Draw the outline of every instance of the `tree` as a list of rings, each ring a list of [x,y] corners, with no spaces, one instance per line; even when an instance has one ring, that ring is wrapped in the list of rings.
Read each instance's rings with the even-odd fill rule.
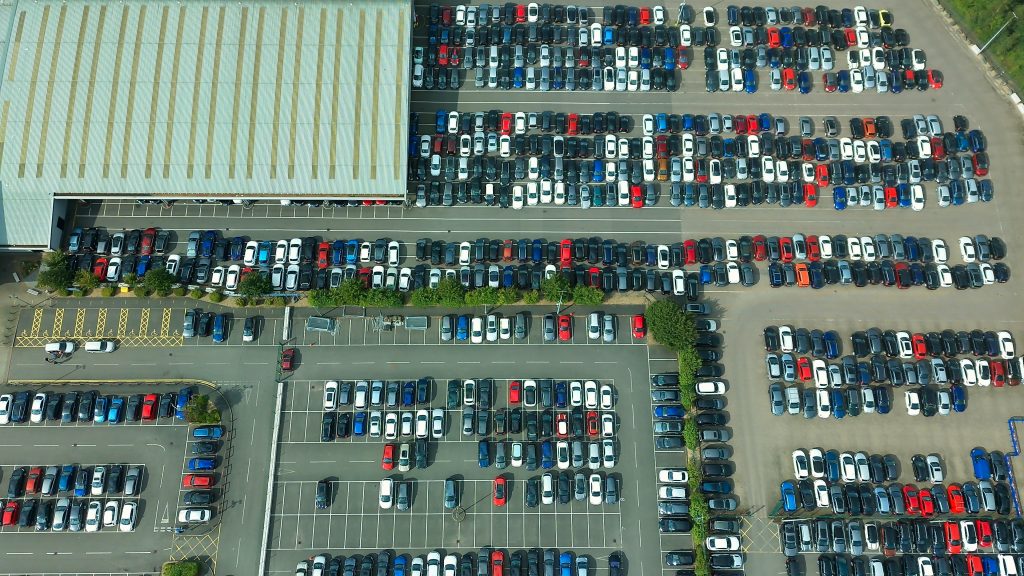
[[[90,270],[79,270],[75,276],[75,280],[74,284],[80,288],[85,294],[100,286],[100,280],[95,276],[94,276]]]
[[[410,301],[413,306],[418,307],[427,307],[436,306],[438,294],[436,289],[428,288],[419,288],[414,290],[410,294]]]
[[[688,450],[692,452],[697,450],[699,440],[698,431],[695,420],[692,418],[687,418],[684,420],[683,431],[683,436],[684,442]]]
[[[200,572],[200,563],[192,560],[183,560],[181,561],[164,563],[161,570],[161,576],[198,576]]]
[[[539,303],[541,296],[539,291],[535,290],[529,290],[523,293],[522,297],[523,303],[529,305],[533,305]]]
[[[327,290],[317,289],[319,290],[313,290],[308,293],[308,300],[310,305],[316,308],[321,308],[334,306],[334,297],[333,293]]]
[[[498,300],[498,289],[490,287],[482,287],[465,293],[464,301],[465,305],[473,306],[488,305],[492,306],[497,304]]]
[[[337,288],[333,289],[335,305],[343,306],[346,305],[362,305],[367,293],[367,290],[361,280],[355,278],[351,278],[342,282]]]
[[[185,408],[185,417],[186,421],[192,424],[215,424],[221,422],[221,414],[207,395],[194,395],[189,400]]]
[[[678,352],[692,346],[696,338],[697,333],[693,317],[682,309],[676,302],[669,300],[659,300],[648,306],[645,315],[651,334],[658,343]]]
[[[402,306],[404,302],[401,293],[396,290],[381,288],[376,288],[368,291],[363,299],[362,305],[367,306],[386,308],[390,308]]]
[[[454,277],[446,277],[440,281],[437,288],[437,295],[436,304],[446,307],[453,308],[464,306],[466,290],[464,286]]]
[[[71,286],[74,276],[73,272],[69,266],[68,255],[62,252],[56,251],[46,253],[43,257],[44,268],[39,272],[37,280],[37,285],[43,289],[52,290],[65,290]]]
[[[566,278],[559,274],[556,274],[542,281],[541,286],[541,291],[545,299],[552,302],[556,302],[561,301],[565,302],[571,298],[571,288]]]
[[[590,287],[582,285],[576,285],[573,290],[573,300],[577,305],[593,306],[601,304],[604,300],[605,294],[602,290],[596,287]]]
[[[677,352],[680,382],[681,401],[684,408],[689,409],[695,399],[696,393],[695,389],[696,377],[696,372],[702,365],[702,361],[697,354],[695,349],[691,346]]]
[[[168,295],[176,282],[177,284],[177,278],[165,269],[161,267],[149,270],[143,278],[143,284],[148,290],[160,295]]]
[[[511,305],[517,303],[521,298],[519,290],[513,287],[505,287],[498,290],[498,305]]]
[[[238,285],[236,293],[251,298],[259,298],[271,292],[273,288],[271,284],[270,279],[266,274],[259,272],[251,272],[243,276]]]

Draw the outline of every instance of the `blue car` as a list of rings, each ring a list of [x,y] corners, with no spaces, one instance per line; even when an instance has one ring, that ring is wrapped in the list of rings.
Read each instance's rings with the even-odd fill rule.
[[[850,75],[848,70],[840,70],[837,75],[837,81],[838,91],[841,93],[849,93],[851,84]]]
[[[754,71],[750,69],[745,69],[743,73],[744,87],[745,92],[749,94],[753,94],[757,92],[757,77]]]
[[[392,574],[395,576],[407,576],[407,560],[405,554],[400,554],[394,559]]]
[[[792,48],[794,41],[792,30],[790,27],[783,27],[780,30],[781,42],[782,48]]]
[[[955,135],[957,150],[962,153],[968,151],[970,147],[970,143],[968,138],[966,134],[962,132],[956,132]]]
[[[502,287],[515,287],[515,269],[512,265],[504,267],[502,274]]]
[[[403,385],[402,398],[402,406],[410,406],[414,405],[415,401],[415,388],[416,384],[412,381],[408,381]]]
[[[836,187],[833,191],[834,208],[839,211],[845,210],[847,206],[847,196],[846,189],[842,187]]]
[[[357,436],[362,436],[366,434],[366,426],[367,416],[366,412],[356,412],[353,423],[353,434]]]
[[[58,482],[58,490],[62,492],[70,490],[73,484],[76,471],[75,465],[64,465],[61,469]]]
[[[233,238],[230,247],[230,259],[234,261],[242,260],[243,256],[244,247],[246,243],[246,238],[238,236]]]
[[[767,132],[773,129],[773,120],[771,115],[767,113],[762,113],[758,115],[758,127],[761,132]]]
[[[563,408],[567,406],[567,383],[564,381],[556,382],[555,389],[555,397],[556,407]]]
[[[823,338],[826,356],[827,359],[834,359],[838,357],[839,353],[839,335],[834,331],[830,330],[824,333]]]
[[[263,267],[269,267],[269,264],[271,256],[272,244],[268,241],[259,242],[258,248],[257,261],[258,266]]]
[[[707,285],[712,283],[712,269],[710,265],[705,264],[700,266],[700,280],[702,284]]]
[[[660,113],[655,116],[655,130],[659,133],[663,133],[668,131],[668,115],[664,113]]]
[[[991,476],[991,467],[988,453],[982,448],[973,448],[970,453],[973,469],[973,473],[978,480],[988,480]]]
[[[780,486],[781,497],[783,505],[785,511],[792,512],[797,510],[797,503],[795,485],[790,481],[783,481]]]
[[[216,240],[216,231],[208,230],[203,233],[200,245],[200,256],[205,257],[212,257],[214,247]]]
[[[683,130],[688,132],[694,130],[694,118],[692,114],[684,114],[682,117]]]
[[[193,429],[192,434],[193,439],[204,440],[214,440],[222,438],[224,436],[225,430],[223,426],[217,425],[206,425],[202,426],[199,426]]]
[[[599,183],[604,182],[605,178],[605,168],[604,161],[600,159],[594,159],[594,167],[593,171],[592,182]]]
[[[986,576],[997,576],[1002,573],[1000,569],[999,562],[995,556],[986,554],[987,555],[981,555],[981,560],[983,568],[983,574]]]
[[[490,466],[490,457],[489,444],[485,439],[478,442],[478,463],[480,468],[486,468]]]
[[[462,315],[458,317],[456,332],[456,340],[463,341],[467,340],[468,336],[469,319],[467,315]]]
[[[572,571],[573,557],[572,552],[562,552],[559,558],[560,572],[560,576],[572,576],[573,570]]]
[[[553,447],[551,441],[545,440],[541,445],[541,460],[542,468],[550,470],[554,465]]]
[[[966,400],[965,389],[960,384],[953,384],[950,388],[951,399],[952,403],[952,408],[954,412],[963,413],[966,409]]]
[[[522,67],[516,67],[513,71],[513,85],[515,88],[520,89],[524,87],[524,72]]]
[[[832,400],[832,414],[835,419],[843,419],[846,414],[846,401],[845,397],[840,390],[831,390]]]
[[[150,256],[141,256],[136,264],[136,268],[135,272],[136,276],[140,278],[144,276],[149,267],[150,261]]]
[[[675,405],[660,405],[654,407],[654,414],[656,418],[673,419],[682,419],[684,416],[684,412],[681,406]]]
[[[540,263],[544,259],[543,254],[544,243],[540,239],[535,239],[532,243],[531,256],[531,260],[535,263]]]
[[[605,26],[602,31],[603,34],[602,43],[607,46],[615,44],[615,31],[613,27],[609,26]]]
[[[985,152],[987,148],[987,141],[984,136],[984,134],[979,130],[975,129],[970,131],[967,135],[969,142],[970,148],[973,153]]]
[[[673,71],[676,66],[676,57],[675,50],[667,46],[664,50],[663,59],[663,63],[665,71]]]
[[[916,237],[910,236],[904,237],[904,248],[906,256],[906,260],[911,262],[919,260],[920,256],[919,244],[918,243]]]
[[[190,459],[187,464],[188,470],[193,471],[206,471],[216,469],[216,458],[204,458],[200,457]]]
[[[185,416],[185,408],[191,396],[191,389],[186,387],[181,389],[177,395],[175,411],[175,418],[179,420],[184,420]]]
[[[900,73],[893,71],[889,76],[890,93],[895,94],[900,94],[903,90],[903,85],[902,76]]]
[[[212,336],[213,343],[221,343],[225,341],[226,327],[226,318],[224,314],[217,314],[214,318]]]
[[[333,242],[331,250],[331,261],[333,266],[340,266],[344,263],[345,247],[345,242],[341,240],[337,240]]]
[[[446,132],[446,128],[448,112],[447,110],[439,109],[436,113],[435,126],[435,130],[437,134],[442,134]]]
[[[803,71],[798,74],[797,79],[798,90],[802,94],[807,94],[811,92],[812,86],[812,81],[810,73]]]
[[[108,398],[104,396],[99,396],[96,400],[94,410],[94,422],[99,423],[104,423],[106,420],[107,412]]]
[[[892,141],[888,139],[883,139],[879,141],[880,157],[883,162],[891,162],[893,159],[893,154]]]
[[[887,388],[879,386],[873,388],[875,393],[876,405],[876,411],[880,414],[886,414],[890,412],[891,406],[890,397]]]
[[[112,424],[120,423],[121,418],[123,414],[124,398],[117,396],[113,396],[110,400],[109,406],[107,410],[107,423]]]
[[[909,185],[900,182],[896,187],[898,202],[899,206],[906,208],[911,206],[911,197]]]

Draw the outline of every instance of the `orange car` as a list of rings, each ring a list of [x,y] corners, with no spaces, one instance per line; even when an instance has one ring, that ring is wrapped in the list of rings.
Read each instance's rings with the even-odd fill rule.
[[[808,287],[810,284],[809,271],[806,263],[795,263],[795,269],[796,279],[798,287]]]

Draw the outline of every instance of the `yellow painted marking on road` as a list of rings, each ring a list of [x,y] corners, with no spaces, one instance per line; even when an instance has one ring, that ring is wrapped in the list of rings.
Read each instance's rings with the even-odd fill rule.
[[[156,111],[158,106],[163,64],[162,65],[166,36],[167,22],[169,14],[169,7],[164,6],[161,12],[160,30],[158,39],[156,61],[154,68],[149,117],[149,126],[146,149],[145,178],[149,179],[152,175],[152,160],[156,123]]]
[[[62,333],[63,328],[64,308],[57,308],[54,313],[53,328],[51,333],[54,338],[60,337],[64,334]]]
[[[197,47],[197,54],[195,70],[190,126],[189,146],[187,160],[187,178],[193,178],[196,129],[197,118],[199,107],[199,100],[200,92],[203,82],[201,82],[204,57],[205,39],[208,19],[209,7],[203,7],[199,40]]]
[[[147,10],[147,6],[143,4],[140,9],[138,17],[134,46],[128,97],[121,162],[121,179],[127,178],[128,166],[128,159],[131,148],[131,138],[133,130],[134,103],[138,79],[138,69],[144,25]]]
[[[40,331],[41,322],[43,314],[43,310],[40,308],[35,308],[33,311],[33,317],[29,334],[29,336],[38,336]]]
[[[3,155],[7,137],[6,130],[7,132],[7,123],[10,105],[10,101],[3,101],[2,112],[0,112],[0,163],[2,163]]]
[[[161,336],[167,336],[171,335],[170,330],[170,324],[173,314],[173,310],[169,308],[165,308],[162,312],[161,324],[160,333]]]
[[[247,146],[246,178],[251,179],[253,175],[253,161],[255,141],[256,120],[260,82],[261,59],[266,8],[260,6],[257,23],[257,31],[253,70],[249,119],[249,126]]]
[[[280,22],[276,72],[273,118],[271,128],[270,179],[276,179],[277,175],[278,143],[279,139],[281,94],[282,86],[282,76],[284,72],[285,44],[287,37],[288,9],[283,9],[281,15]]]
[[[56,39],[51,49],[52,53],[49,74],[47,82],[44,108],[40,133],[40,141],[37,156],[36,178],[41,178],[43,174],[43,168],[49,132],[49,124],[57,66],[61,51],[64,25],[68,6],[62,5],[60,9],[56,33]]]
[[[374,58],[372,91],[373,95],[371,126],[370,171],[370,179],[375,180],[377,176],[377,147],[379,120],[379,85],[380,71],[382,67],[380,64],[382,20],[379,9],[375,18]]]
[[[97,337],[104,337],[106,334],[106,322],[108,310],[105,308],[99,308],[96,323],[96,331],[95,333]]]
[[[172,68],[166,125],[165,145],[163,161],[163,175],[165,179],[169,178],[170,159],[175,123],[175,114],[177,97],[178,77],[180,65],[180,58],[186,11],[185,6],[180,6],[179,11],[177,33],[175,37],[175,45]]]
[[[403,140],[402,121],[406,116],[404,109],[405,98],[404,85],[406,66],[404,59],[406,36],[406,14],[404,9],[399,12],[399,29],[397,38],[398,46],[398,61],[396,69],[396,87],[394,101],[394,142],[393,159],[401,158]],[[396,181],[401,179],[401,163],[395,159],[393,163],[393,177]]]
[[[79,338],[85,335],[84,327],[87,311],[85,308],[76,309],[76,313],[74,329],[72,336],[76,338]]]
[[[23,118],[23,130],[18,172],[19,178],[24,178],[29,142],[29,136],[32,131],[32,124],[38,79],[40,62],[44,48],[49,46],[44,42],[47,30],[50,8],[47,4],[44,8],[39,30],[28,93],[26,110]]]
[[[117,337],[122,338],[127,335],[127,323],[129,312],[127,308],[120,308],[119,311],[118,325],[117,332]]]
[[[360,147],[362,118],[361,117],[362,95],[362,83],[363,69],[366,64],[363,59],[364,55],[365,20],[365,11],[360,9],[359,18],[359,33],[357,45],[356,71],[355,92],[355,104],[353,120],[353,141],[352,148],[353,152],[352,171],[352,179],[358,179],[359,175]]]
[[[78,175],[80,179],[85,177],[86,164],[89,147],[89,139],[97,73],[102,43],[104,36],[105,18],[107,9],[107,5],[101,5],[100,12],[93,48],[92,60],[90,69],[85,111],[83,115],[83,126]]]
[[[248,7],[243,7],[241,17],[237,51],[236,54],[235,84],[232,112],[229,162],[229,178],[234,179],[235,175],[236,161],[238,120],[240,108],[240,94],[243,78],[243,67],[245,52],[247,47],[245,43],[248,19]]]
[[[215,45],[214,64],[212,71],[209,120],[207,128],[205,165],[205,178],[209,180],[212,176],[212,162],[215,145],[214,138],[217,117],[216,115],[217,109],[221,55],[226,8],[222,6],[219,11]]]
[[[344,14],[342,9],[337,9],[336,14],[335,37],[333,72],[333,94],[331,104],[330,139],[329,158],[330,163],[329,170],[329,179],[335,179],[336,175],[337,137],[338,129],[338,118],[340,99],[339,95],[342,63],[341,57],[342,53],[343,24]]]
[[[319,151],[320,145],[319,141],[320,119],[321,96],[323,88],[322,83],[324,59],[325,41],[327,18],[327,12],[326,8],[321,8],[319,22],[319,34],[317,62],[314,95],[312,150],[311,178],[315,180],[318,178],[319,160]]]
[[[148,334],[149,321],[151,312],[149,308],[143,308],[140,313],[139,328],[137,332],[141,337]]]
[[[80,22],[77,45],[75,53],[71,82],[69,88],[69,100],[67,105],[62,148],[61,165],[61,178],[67,177],[68,158],[71,139],[71,131],[75,112],[80,70],[81,58],[89,20],[90,6],[86,5],[83,9]]]
[[[121,70],[129,8],[124,5],[122,11],[114,65],[114,74],[111,83],[111,94],[108,108],[107,127],[104,151],[103,172],[104,179],[109,176],[111,145],[115,121],[122,117],[117,112],[117,107]]]
[[[21,51],[21,44],[26,16],[26,11],[20,11],[13,48],[13,51],[10,68],[8,72],[8,81],[13,81],[18,62],[18,58]]]
[[[302,43],[304,28],[304,8],[299,7],[294,55],[290,123],[288,166],[288,179],[295,179],[295,148],[298,130],[297,119],[299,100],[299,90],[302,55]]]

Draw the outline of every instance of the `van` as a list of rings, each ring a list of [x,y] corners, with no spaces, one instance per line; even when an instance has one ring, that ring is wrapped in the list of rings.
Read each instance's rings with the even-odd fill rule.
[[[115,342],[111,340],[100,340],[96,341],[86,341],[84,345],[84,350],[87,352],[106,353],[113,352],[116,347]]]

